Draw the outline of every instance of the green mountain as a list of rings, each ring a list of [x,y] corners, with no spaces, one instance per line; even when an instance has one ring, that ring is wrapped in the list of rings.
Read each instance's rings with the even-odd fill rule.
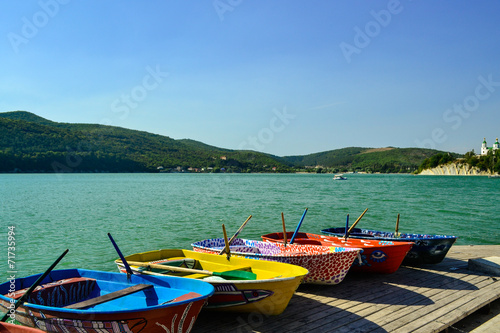
[[[288,156],[283,158],[285,161],[294,165],[303,167],[310,166],[319,166],[323,168],[330,169],[334,172],[361,171],[369,172],[396,173],[403,173],[412,172],[418,169],[422,161],[441,152],[436,150],[420,148],[396,148],[392,147],[382,148],[373,148],[350,147],[346,148],[300,156]]]
[[[214,147],[192,140],[175,140],[171,138],[146,132],[105,125],[56,123],[24,111],[0,113],[0,172],[11,172],[15,170],[25,172],[93,172],[98,171],[121,172],[155,172],[159,170],[184,170],[191,168],[215,171],[244,172],[253,172],[272,171],[274,166],[278,172],[289,171],[289,167],[269,155],[250,151],[236,151]]]
[[[351,147],[301,156],[288,156],[282,157],[246,150],[233,150],[215,147],[189,139],[176,140],[169,137],[125,128],[95,124],[75,124],[54,122],[25,111],[0,112],[0,172],[156,172],[160,171],[229,172],[292,172],[296,171],[327,172],[365,171],[370,172],[412,172],[418,168],[425,159],[440,152],[435,150],[415,148],[369,148]]]

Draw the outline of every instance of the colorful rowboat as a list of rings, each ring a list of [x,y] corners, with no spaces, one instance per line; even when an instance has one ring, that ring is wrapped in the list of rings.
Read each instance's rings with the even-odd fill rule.
[[[29,296],[26,301],[15,310],[15,319],[22,324],[50,332],[149,332],[154,333],[167,332],[189,332],[193,326],[198,315],[207,298],[213,294],[214,290],[213,286],[203,281],[164,276],[155,276],[133,275],[129,277],[124,274],[81,269],[67,269],[65,270],[53,270]],[[42,274],[37,274],[0,284],[0,310],[9,312],[15,300],[20,298],[26,291]]]
[[[178,249],[165,249],[134,254],[125,257],[126,262],[131,262],[130,266],[133,271],[140,272],[144,274],[165,274],[193,279],[203,279],[213,285],[215,289],[214,295],[210,297],[204,309],[235,312],[256,312],[267,315],[278,315],[284,311],[297,288],[308,271],[301,267],[282,263],[259,261],[231,256],[228,261],[226,255],[216,255]],[[214,272],[229,272],[240,269],[249,270],[257,275],[254,280],[229,280],[200,273],[196,274],[172,271],[167,267],[159,270],[156,265],[153,269],[135,266],[133,262],[140,262],[181,267]],[[115,260],[120,271],[125,272],[125,268],[120,260]]]
[[[397,242],[414,242],[413,246],[406,256],[403,262],[404,265],[436,264],[441,262],[445,257],[451,247],[457,239],[457,236],[436,235],[418,234],[402,233],[395,236],[395,232],[388,232],[364,229],[354,228],[349,235],[349,237],[360,239],[366,239]],[[321,230],[322,233],[341,237],[345,232],[345,228],[328,228]]]
[[[388,274],[395,272],[400,266],[403,260],[414,243],[408,242],[399,242],[359,239],[345,238],[298,232],[294,240],[294,244],[306,244],[320,246],[330,247],[334,246],[348,248],[361,248],[362,252],[359,258],[354,261],[351,270],[359,272],[368,272]],[[283,233],[278,232],[261,236],[264,241],[283,243]],[[291,239],[293,232],[287,232],[287,239]]]
[[[300,266],[306,268],[309,272],[304,279],[304,283],[321,284],[338,284],[343,280],[361,249],[338,247],[306,246],[275,244],[266,242],[236,238],[231,244],[230,249],[231,255],[254,259],[287,263]],[[214,239],[209,239],[193,243],[192,245],[195,251],[207,253],[217,253],[224,247],[225,243],[223,238],[218,238]]]

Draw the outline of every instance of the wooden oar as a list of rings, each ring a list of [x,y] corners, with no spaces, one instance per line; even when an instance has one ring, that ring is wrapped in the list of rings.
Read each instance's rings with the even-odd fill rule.
[[[368,209],[367,207],[365,210],[358,218],[354,223],[349,229],[346,235],[346,239],[352,230],[367,211]]]
[[[230,247],[229,242],[228,240],[226,231],[225,226],[226,225],[222,224],[223,233],[225,245],[225,251],[227,255],[227,260],[231,259],[230,258]]]
[[[303,214],[299,223],[296,228],[296,230],[295,230],[289,243],[292,244],[297,234],[302,223],[307,212],[308,208],[306,208]]]
[[[396,225],[395,232],[394,236],[397,237],[399,237],[399,231],[398,233],[399,228],[399,224],[400,214],[397,215],[397,220]]]
[[[235,233],[229,240],[229,244],[230,246],[233,241],[238,235],[245,226],[252,216],[251,214],[247,219],[240,227]],[[222,255],[226,251],[225,247],[217,254]]]
[[[130,276],[134,274],[133,273],[129,265],[125,259],[122,253],[118,247],[116,243],[110,233],[108,233],[108,236],[112,243],[121,260],[125,266],[127,274],[127,278],[130,279]]]
[[[226,279],[233,280],[256,280],[257,275],[252,272],[237,270],[233,270],[221,272],[215,272],[206,270],[192,269],[180,267],[165,265],[161,264],[154,264],[142,262],[129,261],[129,264],[135,266],[165,270],[189,273],[194,274],[202,274],[212,276],[218,276]]]
[[[286,248],[287,242],[287,237],[285,224],[284,215],[282,211],[281,215],[282,219],[283,231],[283,239],[284,245]]]
[[[14,309],[10,308],[6,309],[8,310],[6,314],[0,319],[1,322],[3,322],[9,318],[11,312],[16,310],[20,305],[26,301],[29,296],[34,290],[47,276],[53,269],[62,259],[67,253],[70,249],[66,249],[52,265],[41,275],[25,293],[18,299],[14,305]]]

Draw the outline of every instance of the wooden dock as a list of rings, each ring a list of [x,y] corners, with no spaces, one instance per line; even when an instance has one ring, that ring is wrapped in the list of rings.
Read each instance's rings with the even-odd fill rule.
[[[500,255],[500,245],[478,246],[453,246],[443,263],[418,267],[401,267],[397,272],[387,275],[355,275],[350,272],[343,282],[335,286],[301,285],[290,302],[285,312],[278,316],[265,316],[258,313],[238,314],[202,311],[193,329],[193,333],[216,332],[377,332],[440,332],[479,309],[500,298],[500,277],[493,277],[486,274],[468,270],[468,259],[480,258]]]

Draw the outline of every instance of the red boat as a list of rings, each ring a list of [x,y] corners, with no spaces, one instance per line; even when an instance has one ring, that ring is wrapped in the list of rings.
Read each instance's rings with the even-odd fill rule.
[[[398,269],[406,255],[410,250],[414,243],[412,242],[398,242],[347,238],[298,232],[295,237],[294,244],[300,244],[330,246],[352,248],[362,248],[363,250],[359,257],[355,260],[350,270],[360,272],[369,272],[390,274],[394,272]],[[283,243],[283,232],[262,235],[264,241]],[[293,232],[287,232],[287,239],[291,239]]]

